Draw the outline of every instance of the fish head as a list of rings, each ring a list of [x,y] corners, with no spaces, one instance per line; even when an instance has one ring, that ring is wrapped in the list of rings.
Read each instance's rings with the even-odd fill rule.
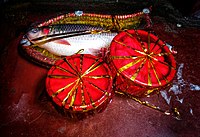
[[[43,33],[43,29],[41,28],[40,28],[36,27],[38,28],[33,28],[28,31],[26,35],[29,40],[32,40],[40,37],[46,35]]]
[[[40,37],[42,37],[49,34],[50,30],[50,28],[48,27],[35,27],[37,28],[32,28],[28,30],[28,32],[24,36],[20,42],[21,45],[25,46],[29,46],[32,44],[30,43],[34,43],[36,42],[31,41]]]

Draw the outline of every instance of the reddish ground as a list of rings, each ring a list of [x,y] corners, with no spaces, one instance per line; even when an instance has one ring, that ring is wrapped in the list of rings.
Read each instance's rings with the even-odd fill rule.
[[[173,137],[177,136],[184,137],[196,137],[200,135],[200,107],[199,103],[200,95],[200,91],[193,91],[186,87],[183,91],[184,102],[176,105],[180,108],[181,116],[181,120],[177,120],[171,116],[167,116],[157,111],[142,105],[128,98],[116,95],[105,111],[83,120],[77,121],[68,118],[59,113],[53,106],[46,93],[45,88],[45,80],[48,69],[36,65],[19,54],[18,48],[23,32],[22,30],[36,20],[41,19],[46,17],[46,14],[29,14],[25,9],[24,11],[25,17],[20,15],[19,21],[16,23],[11,19],[12,15],[1,21],[0,28],[0,64],[1,62],[0,71],[0,135],[3,137],[13,136],[11,137],[25,136],[34,137],[39,136],[48,137],[53,136],[66,137],[86,137],[84,136],[93,137],[148,137]],[[200,72],[200,51],[199,47],[200,43],[200,29],[196,28],[177,27],[176,24],[171,24],[164,20],[158,17],[153,17],[153,29],[161,39],[166,41],[170,44],[174,46],[178,53],[176,54],[177,66],[184,62],[183,73],[183,79],[189,83],[200,85]],[[188,110],[190,109],[194,110],[192,112]]]

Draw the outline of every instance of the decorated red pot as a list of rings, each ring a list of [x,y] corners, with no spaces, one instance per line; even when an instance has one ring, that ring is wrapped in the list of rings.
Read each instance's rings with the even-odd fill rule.
[[[116,79],[115,84],[116,90],[122,92],[137,96],[143,95],[145,93],[149,93],[156,89],[163,87],[167,85],[172,81],[175,75],[176,71],[176,63],[174,57],[169,49],[164,42],[154,35],[148,32],[141,30],[128,30],[120,33],[114,38],[110,46],[110,52],[109,57],[113,75],[116,75]]]
[[[100,112],[106,108],[111,99],[112,93],[112,78],[110,70],[105,62],[100,58],[87,54],[78,54],[76,55],[68,56],[61,60],[56,61],[55,65],[52,66],[48,73],[46,80],[46,88],[49,95],[52,99],[55,104],[66,111],[72,114],[77,114],[91,112]]]

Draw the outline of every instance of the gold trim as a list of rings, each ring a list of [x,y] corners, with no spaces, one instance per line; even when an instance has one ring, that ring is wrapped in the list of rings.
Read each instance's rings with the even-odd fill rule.
[[[150,63],[150,59],[148,62],[148,86],[152,86],[152,82],[150,74],[151,69],[149,68],[151,68]]]
[[[93,83],[88,81],[88,83],[89,83],[94,87],[100,91],[106,94],[108,92],[106,91],[105,91]]]
[[[96,59],[96,61],[95,62],[93,62],[93,64],[84,72],[81,77],[84,77],[86,75],[90,73],[95,70],[103,64],[103,62],[100,62],[99,64],[97,64],[97,66],[95,66],[96,64],[99,61],[99,59]],[[95,67],[94,66],[95,66]],[[94,68],[93,68],[94,67]]]
[[[150,63],[152,67],[154,73],[158,82],[161,87],[162,85],[159,78],[154,66],[152,62],[152,60],[150,60]]]
[[[144,44],[141,39],[140,35],[139,35],[137,30],[134,30],[138,40],[140,42],[143,52],[146,53],[147,51],[147,50],[144,45]]]
[[[80,82],[81,90],[81,97],[82,103],[81,101],[82,106],[85,106],[86,105],[84,91],[84,86],[82,81]]]
[[[83,109],[86,104],[84,97],[85,96],[83,90],[84,87],[86,91],[85,93],[86,95],[86,92],[89,97],[90,102],[94,108],[96,107],[95,103],[92,98],[89,92],[88,93],[88,89],[84,86],[86,85],[82,85],[83,89],[82,87],[82,103],[84,100],[84,104],[83,102],[81,107],[82,107]]]
[[[157,39],[155,43],[154,44],[153,48],[151,50],[153,53],[153,50],[156,46],[160,40],[161,39]]]
[[[81,54],[84,50],[85,49],[81,49],[74,54]]]
[[[125,70],[140,62],[143,58],[139,58],[129,63],[118,69],[119,74],[120,73]]]
[[[66,58],[63,59],[65,62],[66,63],[70,66],[70,68],[76,72],[77,75],[78,73],[78,72],[72,65]]]
[[[123,43],[119,41],[115,40],[112,40],[115,42],[121,45],[129,48],[130,49],[134,50],[134,51],[143,55],[146,55],[146,53],[139,50],[135,49],[134,48]]]
[[[72,76],[60,75],[49,75],[46,77],[53,78],[63,79],[72,78],[76,78],[76,76]]]
[[[141,56],[111,56],[111,59],[136,59],[140,57]]]
[[[83,69],[82,71],[83,67],[83,59],[84,55],[82,53],[80,56],[80,70],[81,76],[83,72],[82,73]]]
[[[156,52],[160,49],[161,49],[165,46],[167,45],[164,43],[162,45],[158,45],[161,47],[154,52]]]
[[[146,62],[147,58],[146,57],[137,69],[135,73],[134,73],[130,79],[133,81],[135,81],[135,80],[139,73],[142,68]]]
[[[74,84],[76,82],[77,82],[78,79],[76,80],[73,82],[72,82],[64,87],[62,88],[61,88],[52,94],[52,97],[55,97],[56,96],[67,88]]]
[[[59,66],[55,66],[55,68],[57,68],[63,71],[63,72],[67,72],[76,76],[78,76],[76,74],[68,70],[66,70],[66,69]]]
[[[175,70],[176,70],[176,68],[172,66],[171,65],[161,61],[153,57],[151,58],[156,61],[169,67]]]
[[[101,66],[103,63],[104,62],[100,62],[100,63],[95,66],[95,67],[90,69],[90,71],[89,69],[87,74],[92,72],[98,68],[101,67]]]
[[[72,95],[71,97],[73,98],[71,98],[71,102],[70,102],[69,107],[72,107],[75,101],[75,99],[78,91],[78,88],[75,89],[75,91],[73,91],[73,93],[71,94]],[[73,94],[73,95],[72,94]]]
[[[111,76],[109,75],[98,75],[100,76],[97,75],[95,76],[83,76],[85,77],[97,79],[102,78],[111,78]]]
[[[179,113],[178,108],[175,108],[177,107],[171,109],[171,112],[168,111],[170,110],[166,110],[162,109],[159,107],[155,105],[151,104],[147,101],[143,101],[138,98],[133,96],[133,95],[128,94],[130,93],[126,93],[122,91],[116,91],[114,92],[125,96],[126,96],[140,104],[148,107],[158,111],[166,115],[170,115],[175,117],[176,119],[180,120],[181,118],[180,111]]]
[[[80,79],[77,79],[76,81],[73,82],[76,82],[76,84],[73,86],[72,89],[68,92],[67,96],[65,97],[62,102],[62,105],[65,106],[67,100],[68,100],[69,97],[74,93],[74,90],[77,90],[77,88],[80,82]],[[73,96],[70,103],[70,106],[72,106],[75,100],[75,98]],[[72,105],[71,105],[72,104]]]

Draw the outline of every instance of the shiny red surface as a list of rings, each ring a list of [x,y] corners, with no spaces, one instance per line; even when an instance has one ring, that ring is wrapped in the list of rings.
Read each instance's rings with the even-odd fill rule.
[[[109,69],[107,64],[101,59],[97,57],[87,54],[83,55],[75,55],[67,57],[63,60],[58,60],[55,64],[48,72],[48,76],[46,80],[46,88],[49,95],[57,105],[64,108],[69,111],[77,112],[81,112],[98,109],[105,108],[110,101],[112,93],[112,80],[111,73]]]
[[[175,75],[176,71],[176,62],[171,52],[164,42],[154,35],[149,32],[141,30],[128,30],[118,34],[113,40],[110,47],[110,57],[115,68],[113,71],[117,71],[118,75],[117,76],[116,86],[122,91],[127,92],[133,95],[140,95],[143,91],[157,87],[161,87],[166,85],[170,83],[173,79]]]

